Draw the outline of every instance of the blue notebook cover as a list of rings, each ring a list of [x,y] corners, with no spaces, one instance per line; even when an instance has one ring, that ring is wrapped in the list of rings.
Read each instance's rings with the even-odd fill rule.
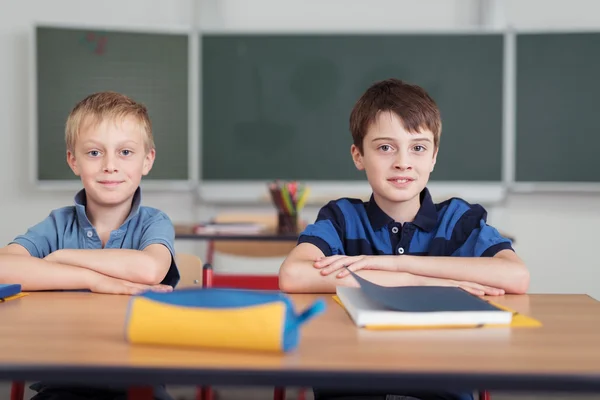
[[[21,285],[19,284],[0,284],[0,299],[6,298],[20,293],[21,291]]]
[[[409,312],[441,312],[464,311],[492,311],[505,312],[486,301],[465,291],[461,288],[455,287],[420,286],[394,287],[384,287],[373,283],[365,279],[350,271],[353,277],[359,282],[361,290],[372,300],[389,310]]]

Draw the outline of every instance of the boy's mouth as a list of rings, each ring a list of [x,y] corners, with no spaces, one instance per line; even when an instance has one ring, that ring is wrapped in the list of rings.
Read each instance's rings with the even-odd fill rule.
[[[105,180],[107,181],[97,181],[101,184],[107,186],[116,186],[122,183],[124,181]]]
[[[394,183],[408,183],[414,181],[414,179],[409,177],[394,177],[396,178],[391,178],[387,180]]]
[[[394,186],[398,188],[403,188],[407,186],[412,182],[414,181],[414,179],[409,177],[396,177],[392,178],[389,178],[388,181],[389,182]]]

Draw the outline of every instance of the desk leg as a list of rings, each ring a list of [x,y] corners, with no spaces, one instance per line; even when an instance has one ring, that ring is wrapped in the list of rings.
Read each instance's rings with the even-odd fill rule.
[[[285,400],[286,396],[286,389],[282,387],[276,387],[274,390],[274,400]]]
[[[491,396],[489,392],[485,391],[481,391],[480,393],[479,391],[479,400],[491,400]]]
[[[197,388],[196,395],[196,400],[213,400],[214,398],[214,393],[211,386],[202,386]]]
[[[14,381],[16,382],[12,382],[11,389],[10,400],[23,400],[24,398],[24,390],[25,392],[24,382],[20,382]]]
[[[153,400],[153,388],[148,386],[133,386],[128,388],[127,396],[128,400]]]

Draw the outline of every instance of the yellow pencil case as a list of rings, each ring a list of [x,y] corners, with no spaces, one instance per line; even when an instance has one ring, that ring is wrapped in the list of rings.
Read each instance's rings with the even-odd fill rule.
[[[207,289],[190,288],[168,293],[160,293],[148,292],[131,298],[126,319],[126,338],[130,343],[257,350],[288,352],[295,349],[298,344],[300,326],[325,310],[325,302],[320,298],[301,313],[297,314],[289,297],[279,292],[265,292],[249,290],[211,288]]]

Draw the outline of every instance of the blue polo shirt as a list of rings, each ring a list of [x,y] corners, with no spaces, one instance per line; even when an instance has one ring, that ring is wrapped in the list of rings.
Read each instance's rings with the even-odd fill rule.
[[[487,213],[481,205],[469,203],[459,198],[453,198],[438,204],[433,202],[428,189],[424,189],[420,195],[421,206],[414,221],[402,224],[395,221],[379,208],[373,197],[367,202],[357,199],[343,198],[330,202],[321,209],[315,223],[308,226],[300,235],[298,243],[311,243],[319,248],[326,256],[337,255],[357,256],[362,255],[416,255],[439,256],[480,257],[492,257],[501,250],[512,249],[511,241],[503,236],[494,228],[486,223]]]
[[[102,249],[101,240],[96,230],[87,217],[85,207],[87,202],[84,188],[75,197],[75,205],[53,210],[48,217],[36,225],[28,229],[26,233],[15,238],[13,242],[25,247],[32,257],[42,258],[59,249]],[[117,229],[112,231],[104,248],[142,250],[152,244],[162,244],[170,251],[172,258],[171,265],[162,283],[175,287],[180,278],[175,261],[174,240],[174,228],[168,216],[156,208],[141,206],[141,191],[139,187],[134,194],[130,213],[122,225]]]
[[[401,255],[483,257],[490,257],[505,249],[512,249],[511,241],[501,236],[497,230],[486,223],[487,214],[484,208],[477,204],[470,204],[461,199],[453,198],[438,204],[433,202],[428,189],[424,189],[420,195],[421,206],[413,221],[402,224],[395,221],[379,208],[372,195],[368,203],[358,199],[343,198],[330,202],[321,209],[315,223],[308,226],[300,235],[298,243],[310,243],[321,249],[325,256],[338,255],[356,256],[361,255]],[[472,400],[472,393],[414,393],[413,396],[424,399],[449,400]],[[323,390],[316,388],[315,393],[318,398],[333,398],[353,395],[354,393],[335,390]]]

